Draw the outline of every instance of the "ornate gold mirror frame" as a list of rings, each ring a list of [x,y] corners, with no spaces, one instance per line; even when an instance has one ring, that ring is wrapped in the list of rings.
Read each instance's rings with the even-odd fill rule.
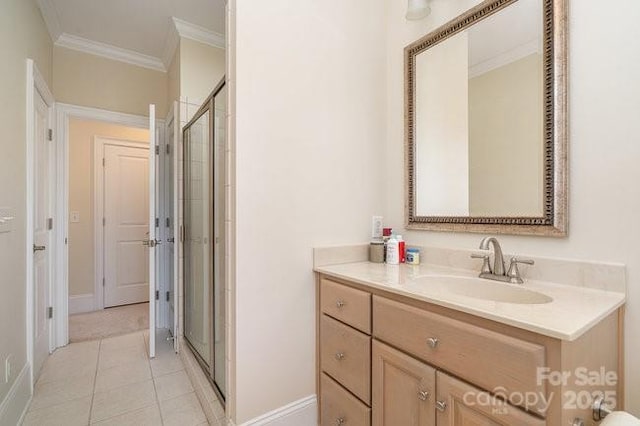
[[[567,158],[568,140],[567,101],[567,0],[543,0],[543,37],[544,115],[544,186],[543,215],[539,217],[482,217],[460,216],[416,216],[415,153],[415,88],[416,56],[424,51],[514,3],[519,0],[487,0],[406,47],[404,52],[405,62],[405,197],[406,225],[407,229],[443,231],[536,235],[560,237],[567,235],[568,213],[568,162]]]

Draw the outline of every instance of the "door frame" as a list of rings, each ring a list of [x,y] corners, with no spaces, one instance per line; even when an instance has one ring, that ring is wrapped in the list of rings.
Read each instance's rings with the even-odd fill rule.
[[[148,129],[149,121],[148,117],[137,115],[115,112],[102,109],[63,103],[56,103],[56,120],[55,124],[56,144],[56,190],[57,198],[54,231],[54,238],[56,249],[56,267],[53,296],[55,348],[65,346],[69,343],[68,323],[69,311],[68,307],[69,295],[69,254],[67,241],[68,237],[69,204],[69,123],[71,118],[99,121],[131,127]],[[164,139],[164,120],[156,118],[156,124],[160,130],[161,138]]]
[[[93,177],[93,188],[94,198],[93,202],[94,212],[94,302],[94,310],[100,310],[104,309],[104,290],[103,281],[105,269],[104,260],[104,227],[102,221],[103,216],[98,214],[98,212],[104,212],[104,168],[102,162],[104,155],[104,149],[105,145],[109,145],[142,149],[151,150],[150,145],[135,141],[96,135],[94,136],[93,147],[94,156],[93,163],[94,170]],[[102,173],[95,172],[102,169]]]
[[[34,142],[35,128],[34,115],[35,111],[34,96],[39,93],[47,106],[49,111],[48,124],[50,129],[54,129],[55,100],[45,80],[32,59],[26,59],[26,66],[26,200],[26,322],[27,359],[29,367],[31,392],[33,390],[35,347],[34,343],[35,335],[35,284],[33,270],[34,265],[33,254],[34,228],[33,224],[34,214],[34,205],[33,198],[35,194],[34,163],[33,159],[35,148]],[[49,253],[50,258],[49,265],[50,274],[49,305],[52,306],[56,267],[56,245],[52,243]],[[57,210],[56,197],[52,197],[55,179],[50,180],[50,206],[53,213]],[[55,170],[56,152],[53,148],[50,152],[50,177],[55,178]],[[52,322],[49,321],[49,353],[55,348]],[[55,131],[53,137],[51,143],[55,143]],[[55,242],[55,235],[52,235],[51,241]]]

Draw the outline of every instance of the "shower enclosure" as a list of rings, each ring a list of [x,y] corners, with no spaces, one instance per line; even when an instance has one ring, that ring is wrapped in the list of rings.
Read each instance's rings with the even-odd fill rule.
[[[184,336],[217,393],[223,403],[226,392],[225,289],[224,252],[225,243],[224,226],[225,201],[224,196],[224,162],[226,130],[226,92],[224,78],[183,130],[183,226],[184,270]]]

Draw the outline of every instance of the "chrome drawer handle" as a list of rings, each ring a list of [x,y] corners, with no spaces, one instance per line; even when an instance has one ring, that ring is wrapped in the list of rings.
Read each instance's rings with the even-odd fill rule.
[[[427,339],[427,344],[433,349],[434,349],[438,346],[439,342],[438,338],[432,337]]]
[[[341,300],[338,300],[336,303],[337,308],[339,308],[339,309],[345,306],[345,302]]]
[[[419,391],[418,394],[418,398],[423,401],[425,401],[429,398],[429,394],[430,395],[428,391]]]
[[[444,412],[446,410],[447,406],[447,405],[446,401],[436,401],[436,409],[440,411],[440,412]]]
[[[342,425],[346,423],[346,420],[344,418],[340,417],[341,418],[336,419],[336,425]]]
[[[345,354],[343,353],[336,353],[335,356],[336,359],[340,361],[344,359],[345,358]]]

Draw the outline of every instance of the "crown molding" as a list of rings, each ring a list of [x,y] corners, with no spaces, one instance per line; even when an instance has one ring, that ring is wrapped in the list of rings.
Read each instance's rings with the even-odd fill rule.
[[[505,52],[499,54],[475,65],[469,68],[469,78],[473,78],[481,75],[501,67],[535,53],[542,53],[542,39],[534,39],[530,41]]]
[[[157,71],[166,72],[165,64],[159,58],[139,53],[134,51],[87,39],[66,33],[62,33],[54,44],[57,46],[62,47],[94,55],[117,61],[123,62]]]
[[[41,12],[42,16],[51,38],[54,43],[56,42],[62,33],[61,27],[56,9],[54,5],[51,0],[37,0],[37,4]]]
[[[225,49],[226,44],[224,35],[185,21],[172,16],[172,20],[179,37],[193,40],[216,48]]]

